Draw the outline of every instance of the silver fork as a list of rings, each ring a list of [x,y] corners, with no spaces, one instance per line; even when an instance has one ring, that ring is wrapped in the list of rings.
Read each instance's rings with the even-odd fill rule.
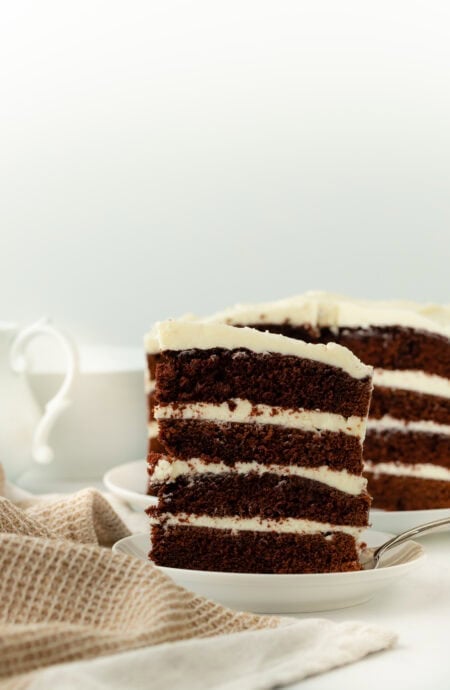
[[[450,524],[450,517],[449,517],[423,524],[399,534],[390,539],[375,549],[369,548],[365,549],[361,555],[361,563],[364,570],[372,569],[376,569],[380,562],[381,557],[390,549],[401,544],[415,536],[424,534],[444,525]]]

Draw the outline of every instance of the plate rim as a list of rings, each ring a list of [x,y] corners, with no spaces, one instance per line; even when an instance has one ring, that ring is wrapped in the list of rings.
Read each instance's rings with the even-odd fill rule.
[[[149,495],[143,493],[137,492],[116,483],[112,478],[115,472],[123,470],[131,465],[137,465],[141,463],[145,464],[146,463],[145,459],[140,459],[117,465],[111,468],[104,474],[102,479],[105,486],[110,492],[125,499],[128,503],[133,504],[139,503],[143,508],[154,505],[157,500],[155,496]]]

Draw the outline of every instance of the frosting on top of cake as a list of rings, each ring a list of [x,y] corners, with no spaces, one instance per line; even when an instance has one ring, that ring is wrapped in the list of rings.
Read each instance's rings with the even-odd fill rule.
[[[239,304],[215,314],[207,320],[232,324],[275,324],[290,323],[294,325],[306,324],[315,327],[332,327],[367,328],[371,326],[394,326],[407,327],[431,332],[450,337],[450,305],[421,304],[409,301],[394,300],[390,301],[358,300],[332,293],[316,291],[311,291],[288,299],[256,304]]]
[[[147,354],[156,354],[160,352],[160,346],[158,332],[158,324],[161,322],[158,322],[153,325],[151,329],[144,337],[144,346]],[[176,319],[180,322],[186,321],[190,322],[195,321],[200,318],[192,313],[187,313]]]
[[[321,344],[312,344],[280,335],[266,332],[261,332],[251,328],[238,328],[218,322],[208,321],[192,321],[175,320],[157,323],[152,331],[145,337],[144,341],[147,352],[151,353],[172,350],[176,351],[196,349],[207,350],[217,348],[232,350],[244,348],[256,353],[272,353],[297,357],[312,360],[341,369],[354,378],[361,379],[371,376],[373,371],[372,367],[365,365],[348,349],[335,343]]]

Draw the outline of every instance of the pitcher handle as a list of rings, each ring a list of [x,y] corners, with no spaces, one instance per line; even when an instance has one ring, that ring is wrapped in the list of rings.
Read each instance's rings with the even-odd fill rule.
[[[12,369],[18,373],[27,373],[27,363],[25,354],[26,346],[37,335],[48,335],[56,339],[63,349],[66,359],[66,372],[62,383],[55,396],[46,403],[44,412],[34,431],[32,445],[32,459],[41,464],[48,464],[53,460],[54,452],[48,444],[48,437],[57,419],[71,404],[69,395],[72,388],[75,376],[79,368],[78,353],[74,343],[67,335],[55,327],[47,317],[23,329],[13,341],[10,354],[10,361]]]

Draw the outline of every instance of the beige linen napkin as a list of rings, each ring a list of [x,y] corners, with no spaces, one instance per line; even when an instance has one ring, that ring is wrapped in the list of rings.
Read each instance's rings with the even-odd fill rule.
[[[232,611],[178,587],[153,566],[123,554],[112,553],[108,548],[117,540],[129,534],[128,528],[98,491],[88,488],[74,495],[53,500],[23,498],[17,503],[0,496],[0,688],[106,688],[231,688],[267,688],[296,680],[358,659],[371,652],[382,650],[394,644],[394,635],[377,627],[353,623],[335,624],[328,621],[306,620],[288,624],[283,619]],[[0,495],[6,490],[0,475]]]

